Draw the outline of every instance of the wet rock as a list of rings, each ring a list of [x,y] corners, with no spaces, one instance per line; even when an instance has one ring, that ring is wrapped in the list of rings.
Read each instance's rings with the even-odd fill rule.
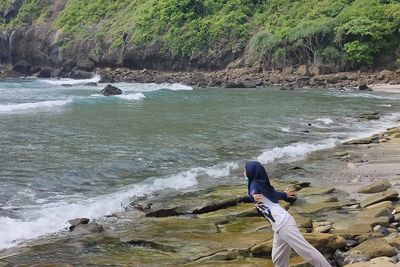
[[[63,68],[65,72],[71,72],[76,65],[76,62],[72,60],[68,60],[63,64]]]
[[[41,68],[38,66],[34,66],[33,68],[32,66],[29,72],[31,74],[35,74],[41,71]]]
[[[345,145],[351,145],[364,144],[379,143],[379,136],[374,136],[370,137],[360,139],[352,140],[342,143]]]
[[[386,190],[391,187],[391,186],[390,182],[386,179],[384,179],[375,182],[367,186],[363,187],[358,190],[358,193],[363,193],[368,194],[381,192]]]
[[[355,247],[358,243],[356,240],[349,239],[347,240],[346,241],[346,247],[349,248]]]
[[[376,112],[374,113],[369,113],[361,114],[359,117],[363,119],[372,120],[379,120],[380,118],[380,113]]]
[[[12,68],[12,70],[20,73],[25,75],[29,75],[30,73],[31,65],[25,60],[19,60]]]
[[[359,84],[358,89],[364,91],[372,91],[372,89],[364,82],[363,82]]]
[[[380,227],[378,230],[378,232],[384,236],[388,236],[390,234],[389,230],[385,227]]]
[[[89,82],[84,84],[86,86],[95,86],[99,85],[95,82]]]
[[[104,230],[103,226],[94,222],[89,223],[89,219],[85,218],[81,218],[83,219],[70,220],[71,225],[69,229],[73,235],[84,235],[94,233],[100,233],[104,231]]]
[[[122,90],[116,87],[111,85],[112,84],[108,84],[105,88],[101,90],[99,94],[106,96],[120,95],[122,94]]]
[[[394,200],[398,198],[398,192],[393,190],[387,190],[389,191],[377,193],[373,194],[366,198],[360,201],[360,206],[362,207],[366,207],[371,205],[377,203],[387,200]]]
[[[91,61],[87,59],[85,60],[81,60],[77,61],[76,65],[76,69],[81,70],[88,72],[92,72],[95,68],[95,64]]]
[[[69,230],[72,231],[77,225],[82,224],[88,224],[90,220],[91,219],[85,218],[76,218],[78,219],[73,219],[68,221],[68,222],[70,225]]]
[[[45,67],[41,69],[37,75],[37,77],[42,78],[50,78],[52,75],[52,69],[49,67]]]
[[[149,208],[144,208],[145,216],[156,217],[172,216],[186,214],[201,214],[229,207],[234,206],[243,200],[248,198],[248,197],[244,188],[238,186],[230,187],[224,186],[226,187],[220,187],[210,192],[204,191],[186,193],[169,201],[166,203],[161,199],[155,202],[147,201],[135,204]]]

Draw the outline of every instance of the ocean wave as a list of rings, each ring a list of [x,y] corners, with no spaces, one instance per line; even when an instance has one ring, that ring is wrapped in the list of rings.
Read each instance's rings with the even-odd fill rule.
[[[288,133],[292,132],[290,131],[292,130],[288,127],[282,127],[280,128],[281,132]]]
[[[88,99],[98,98],[105,99],[109,98],[113,99],[117,98],[127,100],[138,100],[146,98],[144,97],[146,96],[142,93],[136,93],[132,94],[125,94],[110,96],[106,96],[98,94],[92,94]]]
[[[400,96],[396,95],[390,96],[380,95],[369,93],[348,92],[327,92],[326,95],[338,97],[359,98],[375,99],[390,100],[399,100],[400,98]]]
[[[157,177],[149,178],[141,183],[128,186],[123,189],[113,193],[89,199],[76,199],[72,202],[61,202],[42,205],[39,210],[32,212],[25,212],[23,216],[33,219],[29,220],[24,220],[5,217],[0,217],[0,249],[5,249],[20,245],[27,241],[47,235],[56,233],[65,230],[68,225],[68,220],[76,218],[85,217],[93,219],[97,219],[113,213],[123,211],[135,197],[143,197],[150,196],[157,192],[167,189],[179,190],[186,189],[197,185],[199,177],[206,175],[211,178],[218,178],[228,176],[231,170],[237,168],[238,164],[230,162],[208,167],[198,167],[185,171],[163,177]]]
[[[339,142],[339,140],[335,138],[331,138],[315,143],[308,143],[300,142],[292,144],[282,147],[276,147],[271,150],[265,150],[262,154],[257,157],[257,160],[264,164],[266,164],[282,158],[289,159],[294,159],[299,157],[304,156],[312,152],[319,150],[331,148],[335,147]]]
[[[50,101],[44,101],[28,103],[12,104],[10,104],[0,105],[0,112],[7,112],[20,111],[33,109],[44,108],[60,107],[72,102],[74,100],[54,100]]]
[[[92,82],[96,83],[100,81],[101,76],[97,74],[92,77],[93,78],[87,79],[83,79],[77,80],[68,78],[54,79],[38,79],[38,81],[54,85],[60,85],[67,84],[72,85],[83,84]]]
[[[319,121],[326,125],[329,125],[335,122],[330,118],[319,118],[315,120],[318,121]]]

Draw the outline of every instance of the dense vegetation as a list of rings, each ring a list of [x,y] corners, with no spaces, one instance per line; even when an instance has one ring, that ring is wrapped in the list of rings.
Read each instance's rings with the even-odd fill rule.
[[[63,41],[66,46],[71,45],[78,40],[86,40],[94,42],[98,51],[117,48],[127,45],[144,47],[161,42],[164,51],[173,55],[190,57],[192,53],[201,52],[212,54],[221,44],[235,50],[241,49],[247,45],[247,64],[254,64],[260,62],[271,67],[280,67],[291,64],[311,63],[339,68],[355,68],[364,65],[377,65],[397,61],[400,65],[400,1],[396,0],[212,0],[93,0],[89,1],[79,0],[69,0],[63,11],[52,17],[50,6],[51,0],[22,0],[24,4],[16,17],[0,27],[7,28],[33,23],[43,23],[51,17],[53,28],[62,30]],[[7,0],[0,0],[0,13],[12,2]],[[122,39],[125,34],[127,39]]]

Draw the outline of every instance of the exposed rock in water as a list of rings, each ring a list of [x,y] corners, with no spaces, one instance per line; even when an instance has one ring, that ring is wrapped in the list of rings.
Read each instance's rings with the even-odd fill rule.
[[[90,222],[90,219],[86,218],[79,218],[71,220],[68,222],[72,225],[68,229],[75,235],[83,235],[93,233],[100,233],[104,231],[104,230],[103,226],[94,222]]]
[[[358,117],[365,119],[372,120],[379,120],[380,118],[380,114],[377,112],[373,113],[368,113],[362,114]]]
[[[85,218],[76,218],[78,219],[73,219],[68,221],[68,222],[70,225],[69,229],[70,231],[74,230],[75,227],[80,224],[88,224],[90,220],[91,219]]]
[[[112,84],[108,84],[104,89],[100,91],[100,94],[105,96],[120,95],[122,94],[122,90],[116,87],[111,85]]]
[[[358,89],[364,91],[372,91],[372,89],[364,82],[363,82],[359,84]]]
[[[84,84],[86,86],[95,86],[99,85],[95,82],[89,82]]]

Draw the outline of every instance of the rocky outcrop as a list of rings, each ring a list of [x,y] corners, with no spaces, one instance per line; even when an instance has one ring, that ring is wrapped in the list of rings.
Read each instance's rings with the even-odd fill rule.
[[[105,96],[120,95],[122,94],[122,90],[116,87],[111,85],[112,84],[108,84],[105,88],[100,91],[100,94]]]

